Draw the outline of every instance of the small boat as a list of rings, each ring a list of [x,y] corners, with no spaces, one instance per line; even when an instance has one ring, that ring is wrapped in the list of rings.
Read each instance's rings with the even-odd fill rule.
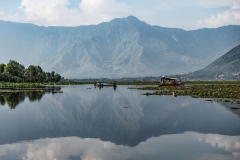
[[[110,84],[99,84],[96,86],[101,87],[99,86],[104,87],[112,87],[114,85]]]
[[[112,84],[108,84],[98,83],[94,83],[94,86],[103,87],[117,87],[116,83],[115,82]]]
[[[173,78],[162,76],[164,77],[161,77],[160,81],[160,85],[158,86],[177,86],[184,85],[184,83],[180,80],[176,79],[178,78]]]

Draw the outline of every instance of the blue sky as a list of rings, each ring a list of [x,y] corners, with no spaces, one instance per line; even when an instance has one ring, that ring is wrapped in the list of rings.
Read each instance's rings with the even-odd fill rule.
[[[201,28],[214,28],[231,24],[240,25],[240,0],[164,0],[8,0],[0,0],[0,20],[19,22],[24,23],[32,23],[37,25],[50,26],[74,26],[94,24],[98,24],[102,22],[107,22],[115,18],[127,17],[127,16],[132,15],[143,21],[152,25],[157,25],[165,27],[178,28],[182,28],[186,30],[189,30]]]

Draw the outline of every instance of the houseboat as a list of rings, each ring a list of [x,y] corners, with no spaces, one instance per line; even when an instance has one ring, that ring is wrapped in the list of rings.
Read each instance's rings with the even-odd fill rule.
[[[175,86],[184,85],[184,83],[180,80],[176,78],[172,78],[163,76],[162,78],[161,76],[160,82],[160,86]]]

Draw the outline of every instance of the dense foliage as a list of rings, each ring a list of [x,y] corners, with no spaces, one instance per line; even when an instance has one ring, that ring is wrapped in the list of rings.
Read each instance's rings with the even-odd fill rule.
[[[7,65],[3,64],[0,64],[0,81],[11,82],[58,82],[62,79],[60,74],[55,74],[55,72],[53,70],[50,74],[50,72],[44,72],[40,66],[37,66],[31,65],[27,68],[26,68],[21,64],[13,60],[10,60],[8,64],[7,62]]]

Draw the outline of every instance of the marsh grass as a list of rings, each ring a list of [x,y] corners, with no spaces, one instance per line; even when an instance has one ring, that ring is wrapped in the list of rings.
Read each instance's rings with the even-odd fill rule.
[[[11,82],[1,82],[0,85],[0,89],[13,88],[11,89],[18,88],[45,88],[47,86],[64,85],[79,85],[88,84],[92,84],[92,82],[45,82],[41,83],[25,82],[17,82],[19,83]]]
[[[172,95],[173,93],[179,96],[191,96],[194,98],[224,98],[224,101],[227,102],[235,102],[235,100],[238,104],[240,101],[240,85],[238,84],[209,84],[203,85],[205,84],[199,84],[201,85],[193,84],[195,85],[175,86],[166,86],[148,87],[144,87],[138,88],[136,89],[143,90],[153,90],[153,92],[152,93],[148,93],[148,95]]]

